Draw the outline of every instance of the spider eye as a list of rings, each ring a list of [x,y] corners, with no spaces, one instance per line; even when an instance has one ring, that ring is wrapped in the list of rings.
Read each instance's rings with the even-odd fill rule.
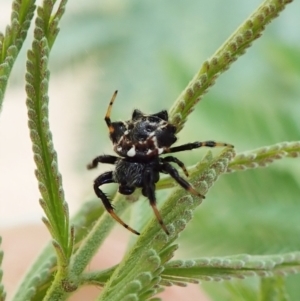
[[[151,116],[148,118],[149,122],[153,123],[157,122],[157,118]]]
[[[150,133],[154,130],[153,129],[150,125],[147,125],[145,129],[147,129],[145,130]]]

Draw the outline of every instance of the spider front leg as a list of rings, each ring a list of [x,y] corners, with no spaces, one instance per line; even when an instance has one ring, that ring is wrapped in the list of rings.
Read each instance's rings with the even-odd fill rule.
[[[149,169],[144,170],[143,179],[143,185],[142,191],[143,195],[147,197],[149,200],[151,206],[158,221],[162,228],[168,236],[170,234],[166,227],[158,210],[156,205],[155,188],[155,180],[153,171]]]
[[[112,171],[108,172],[106,172],[102,174],[97,178],[95,179],[94,184],[94,190],[96,194],[101,200],[102,201],[105,208],[112,217],[113,218],[122,225],[130,231],[135,234],[139,235],[140,233],[136,231],[129,226],[125,223],[118,217],[114,211],[112,206],[108,198],[104,192],[99,188],[102,185],[115,182],[113,179]]]
[[[210,148],[217,147],[229,147],[234,148],[234,146],[230,144],[221,142],[211,141],[206,141],[200,142],[196,141],[198,142],[184,144],[179,146],[167,148],[164,151],[164,153],[173,153],[183,151],[190,150],[202,147],[212,147]]]
[[[182,187],[186,190],[190,192],[191,194],[195,195],[204,199],[206,197],[202,195],[191,185],[191,184],[181,177],[176,169],[168,163],[164,162],[166,163],[162,163],[161,167],[161,171],[167,173]]]
[[[116,98],[118,91],[116,90],[113,95],[111,99],[106,113],[105,118],[104,118],[107,125],[109,129],[110,134],[114,132],[114,129],[112,125],[110,117],[113,104]]]
[[[91,163],[87,165],[87,169],[92,169],[97,167],[98,163],[115,164],[118,159],[118,157],[110,155],[103,155],[96,157]]]

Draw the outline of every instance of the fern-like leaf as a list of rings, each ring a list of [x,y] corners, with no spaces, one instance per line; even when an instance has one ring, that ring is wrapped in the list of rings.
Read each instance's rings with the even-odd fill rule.
[[[281,276],[276,276],[274,277],[263,278],[261,279],[260,290],[260,294],[259,301],[269,300],[276,301],[289,301],[290,299],[286,291],[285,278]]]
[[[15,295],[14,296],[13,301],[27,300],[34,301],[39,301],[44,298],[49,287],[50,287],[53,280],[53,275],[57,270],[57,260],[54,252],[53,245],[48,244],[27,273],[23,280],[20,284]],[[72,218],[71,223],[75,226],[76,232],[75,249],[79,247],[81,243],[94,226],[96,220],[98,220],[104,212],[103,208],[98,200],[85,203],[76,215]]]
[[[300,144],[299,140],[294,142],[283,142],[270,146],[260,148],[255,150],[242,153],[238,154],[230,163],[228,167],[228,172],[231,172],[239,170],[244,170],[259,167],[266,167],[275,161],[286,157],[295,158],[300,156]]]
[[[30,0],[24,1],[20,0],[16,0],[12,2],[11,24],[7,26],[5,34],[0,33],[0,112],[2,105],[4,96],[7,84],[12,68],[27,35],[28,30],[35,11],[35,0]]]
[[[178,98],[170,110],[170,121],[177,126],[178,133],[183,127],[188,115],[194,110],[194,106],[199,102],[203,94],[207,92],[208,88],[214,84],[216,79],[220,74],[228,69],[233,62],[237,60],[239,56],[243,55],[248,47],[250,47],[253,41],[261,36],[265,26],[278,16],[288,3],[292,2],[292,0],[265,0],[261,6],[249,17],[215,53],[212,57],[205,62],[186,88]]]
[[[237,154],[228,166],[227,172],[232,172],[255,168],[260,167],[266,167],[280,159],[287,158],[298,158],[300,155],[300,141],[295,141],[293,142],[283,142],[273,145],[269,146],[265,146],[257,149]],[[156,188],[158,190],[162,189],[171,188],[177,185],[173,178],[166,176],[158,182]],[[194,166],[187,167],[189,173],[196,169],[201,168],[201,166],[199,163]]]
[[[165,269],[162,274],[162,279],[176,285],[178,281],[183,282],[188,282],[200,280],[205,281],[212,281],[229,280],[233,278],[243,279],[247,277],[254,276],[266,277],[281,276],[279,277],[289,274],[299,273],[300,269],[300,251],[291,253],[271,255],[253,256],[244,254],[232,256],[220,257],[208,257],[191,260],[177,260],[169,262],[165,265]]]
[[[2,283],[3,270],[1,269],[3,257],[4,254],[2,250],[0,248],[0,301],[5,301],[6,295],[3,284]],[[0,247],[2,242],[2,237],[0,235]]]
[[[157,222],[154,218],[149,222],[131,250],[116,269],[104,288],[102,293],[98,300],[115,301],[135,298],[138,300],[144,300],[157,293],[161,288],[158,286],[161,280],[161,274],[164,269],[163,265],[173,256],[174,250],[178,247],[171,245],[180,233],[186,226],[187,222],[191,220],[193,215],[193,210],[202,202],[201,198],[188,195],[182,188],[177,188],[160,210],[166,224],[170,233],[169,236],[164,233]],[[223,153],[218,158],[213,159],[210,154],[202,164],[203,169],[190,174],[190,179],[192,184],[204,195],[219,176],[227,169],[227,165],[234,155],[233,149],[225,149]]]
[[[58,170],[57,155],[52,142],[52,135],[49,128],[48,115],[48,87],[50,74],[48,68],[49,52],[57,34],[57,22],[50,18],[54,3],[53,1],[44,1],[43,7],[38,7],[34,33],[34,40],[32,44],[32,49],[28,51],[27,69],[26,78],[27,105],[28,111],[30,134],[33,145],[34,160],[37,168],[35,173],[39,183],[39,189],[42,196],[40,203],[44,210],[47,217],[44,221],[55,241],[54,245],[58,255],[59,261],[59,266],[66,266],[72,251],[73,239],[72,232],[69,225],[69,217],[68,206],[64,199],[64,195],[62,185],[62,177]]]
[[[79,247],[76,252],[71,258],[70,271],[70,278],[77,279],[78,283],[82,281],[79,278],[95,253],[96,253],[102,243],[109,233],[115,222],[107,212],[101,216],[97,220],[93,227]],[[118,215],[125,210],[127,204],[124,197],[119,194],[113,199],[114,206],[117,210]]]

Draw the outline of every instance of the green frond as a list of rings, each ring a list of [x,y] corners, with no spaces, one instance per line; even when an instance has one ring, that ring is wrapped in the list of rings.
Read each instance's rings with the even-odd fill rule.
[[[35,8],[35,0],[28,0],[24,1],[20,0],[14,0],[12,4],[11,24],[6,27],[5,36],[0,32],[0,112],[1,110],[4,96],[7,84],[12,68],[22,46],[26,38],[29,27],[34,14]]]
[[[230,280],[234,278],[241,279],[254,276],[265,277],[284,276],[296,273],[300,271],[300,252],[294,252],[292,253],[280,254],[272,255],[254,256],[243,254],[233,256],[219,257],[208,257],[191,260],[177,260],[166,263],[165,268],[162,274],[162,279],[170,282],[175,285],[177,281],[188,283],[192,281],[211,281]]]
[[[177,126],[178,133],[183,127],[188,115],[194,110],[195,105],[199,102],[203,95],[207,92],[208,88],[212,86],[219,75],[228,69],[232,63],[245,53],[246,49],[251,46],[252,42],[261,36],[267,24],[279,15],[279,13],[293,0],[265,0],[261,6],[251,15],[248,18],[216,52],[211,58],[204,62],[200,69],[185,89],[179,96],[170,110],[170,119],[171,123]]]
[[[192,211],[202,202],[201,198],[188,195],[182,188],[177,188],[160,210],[169,231],[171,235],[167,236],[161,229],[155,218],[150,221],[127,255],[114,272],[104,288],[102,293],[98,300],[123,300],[132,294],[139,296],[145,293],[149,290],[153,290],[152,292],[157,293],[156,287],[152,283],[158,284],[161,279],[161,274],[164,269],[163,264],[172,257],[178,245],[172,245],[172,242],[177,238],[179,233],[184,229],[187,223],[192,217]],[[190,178],[192,184],[204,195],[207,191],[222,173],[227,169],[227,165],[234,155],[233,149],[225,149],[218,158],[214,158],[207,156],[198,169],[191,173]],[[140,283],[139,275],[145,275],[145,273],[153,278],[150,282],[150,286],[143,287]]]
[[[53,244],[48,244],[32,266],[31,267],[26,276],[21,283],[12,301],[26,300],[37,301],[41,301],[44,297],[53,280],[53,275],[57,270],[57,259],[54,255]],[[75,229],[75,249],[77,248],[93,227],[95,222],[104,213],[103,208],[98,200],[84,203],[82,207],[72,219],[71,222]],[[27,297],[23,299],[24,294],[26,291]],[[83,281],[83,283],[90,283],[87,281]],[[36,281],[37,277],[41,281]],[[47,223],[44,218],[44,222]]]
[[[97,221],[90,230],[87,235],[71,258],[70,270],[70,274],[72,278],[78,278],[78,281],[80,281],[79,276],[81,275],[93,256],[99,248],[102,243],[109,233],[115,222],[107,212],[98,217]],[[128,204],[120,194],[118,194],[112,199],[118,215],[124,211]],[[76,224],[74,228],[77,228]]]
[[[5,291],[4,286],[2,283],[3,272],[2,267],[1,269],[4,253],[0,248],[0,301],[5,301],[6,295]],[[2,239],[1,235],[0,238],[0,246],[1,248]]]
[[[41,262],[41,266],[37,267],[34,272],[34,276],[27,279],[26,286],[22,285],[20,289],[16,295],[15,295],[13,300],[27,300],[36,301],[41,300],[45,295],[45,288],[48,288],[47,283],[49,279],[53,279],[53,274],[55,270],[53,266],[56,261],[55,257],[52,256]]]
[[[32,49],[28,51],[26,82],[27,101],[30,135],[33,145],[34,159],[37,169],[35,172],[36,177],[39,183],[39,189],[42,196],[40,203],[47,217],[44,221],[55,241],[54,245],[60,260],[60,265],[65,265],[72,251],[70,240],[69,214],[67,204],[64,199],[61,175],[58,170],[57,155],[53,145],[51,132],[49,127],[48,114],[48,89],[50,73],[48,69],[48,64],[50,49],[48,41],[49,39],[49,34],[46,30],[53,7],[52,1],[44,1],[44,7],[38,7],[38,14],[36,18],[36,26],[34,32],[34,40],[32,44]]]
[[[157,185],[157,189],[174,188],[173,193],[166,199],[160,211],[171,235],[167,236],[154,217],[149,221],[139,237],[133,237],[134,242],[122,261],[117,265],[102,271],[85,271],[92,258],[116,223],[104,209],[99,200],[88,203],[81,209],[76,217],[69,223],[69,208],[65,200],[61,175],[49,125],[48,96],[50,73],[48,67],[50,53],[59,32],[59,24],[65,10],[67,1],[44,0],[42,6],[38,7],[32,49],[28,51],[26,67],[26,85],[29,126],[36,169],[35,173],[41,195],[40,204],[45,213],[43,220],[53,239],[31,268],[18,289],[13,301],[27,300],[34,301],[65,300],[72,293],[85,284],[91,284],[104,287],[98,300],[116,301],[147,300],[157,301],[161,299],[152,297],[167,286],[175,285],[181,286],[202,281],[216,281],[236,279],[255,278],[260,284],[260,300],[288,301],[284,276],[300,272],[300,256],[298,252],[270,255],[240,255],[221,257],[204,257],[197,259],[171,261],[179,247],[177,240],[180,234],[193,218],[195,210],[202,202],[202,198],[190,194],[179,186],[169,177],[163,178]],[[267,0],[256,12],[249,17],[210,59],[206,61],[170,110],[171,122],[175,124],[180,131],[196,104],[221,73],[228,69],[233,62],[261,35],[266,25],[275,18],[290,0]],[[209,151],[201,162],[187,169],[190,175],[189,180],[201,195],[205,195],[216,181],[223,173],[270,165],[273,161],[286,157],[298,157],[300,153],[300,143],[296,141],[277,144],[236,155],[233,149],[225,148],[215,157]],[[8,78],[23,41],[20,36],[25,39],[33,14],[34,1],[15,0],[10,23],[4,36],[0,34],[0,103],[3,97]],[[118,215],[129,207],[126,197],[116,194],[112,202]],[[5,299],[4,289],[1,283],[2,273],[0,269],[0,301]],[[29,7],[33,7],[31,18],[28,18]],[[140,196],[138,190],[132,198]],[[0,250],[0,265],[3,255]],[[208,236],[213,233],[210,228]]]
[[[231,172],[238,171],[260,167],[267,167],[275,161],[285,158],[298,158],[300,155],[300,141],[295,141],[293,142],[283,142],[275,144],[276,145],[267,146],[257,149],[237,154],[228,166],[227,172]],[[157,190],[169,188],[176,186],[174,179],[169,176],[166,176],[158,182],[157,186]],[[194,166],[186,167],[189,173],[199,165]]]
[[[300,141],[295,141],[293,142],[283,142],[270,146],[263,147],[252,151],[244,152],[246,153],[237,154],[235,158],[230,163],[228,167],[228,173],[233,171],[250,169],[258,167],[266,167],[272,163],[276,160],[282,159],[286,157],[295,158],[300,156]]]
[[[281,276],[276,276],[278,277],[274,277],[262,278],[260,284],[260,292],[259,301],[269,300],[278,301],[287,301],[291,300],[288,295],[286,291],[286,289],[285,278]]]

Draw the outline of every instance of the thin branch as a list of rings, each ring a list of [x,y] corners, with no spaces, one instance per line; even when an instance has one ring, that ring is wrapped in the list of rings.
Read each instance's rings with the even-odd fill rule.
[[[162,274],[162,279],[170,281],[173,285],[179,280],[182,282],[188,282],[200,280],[211,281],[229,280],[233,278],[243,279],[247,277],[254,276],[266,277],[267,276],[283,276],[290,274],[299,273],[300,269],[300,252],[271,255],[262,255],[253,256],[244,254],[222,257],[208,257],[191,260],[177,260],[169,262],[165,265],[165,269]]]
[[[296,158],[300,156],[300,141],[295,141],[293,142],[284,142],[250,151],[243,153],[237,154],[235,158],[229,164],[227,172],[231,172],[239,170],[243,170],[255,168],[260,167],[266,167],[275,161],[285,158]]]

